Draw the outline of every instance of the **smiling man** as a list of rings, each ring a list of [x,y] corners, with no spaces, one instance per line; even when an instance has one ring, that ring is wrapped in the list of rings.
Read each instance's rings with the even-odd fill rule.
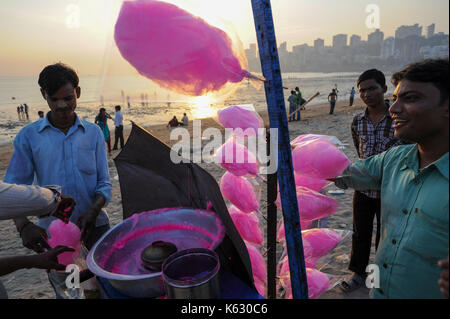
[[[14,141],[14,152],[7,171],[5,182],[20,184],[32,184],[35,174],[39,185],[61,185],[63,193],[71,196],[77,204],[72,214],[70,221],[79,225],[82,232],[82,240],[88,249],[109,229],[109,219],[103,208],[111,197],[111,187],[104,140],[102,133],[97,125],[80,119],[75,112],[77,100],[80,96],[81,91],[78,77],[74,70],[63,64],[59,63],[54,65],[47,66],[40,74],[38,82],[41,88],[41,92],[50,109],[46,117],[25,127],[19,132]],[[45,238],[45,231],[53,219],[49,218],[39,219],[37,226],[26,218],[14,219],[24,246],[37,252],[42,252],[44,248],[48,248]]]
[[[400,146],[350,165],[335,181],[337,186],[344,189],[350,187],[359,190],[381,190],[381,238],[375,261],[379,269],[379,286],[372,289],[371,296],[375,298],[441,298],[448,295],[449,202],[448,198],[449,186],[448,176],[449,166],[449,91],[448,60],[426,60],[411,65],[392,76],[392,81],[396,88],[394,95],[394,103],[390,108],[394,124],[394,133],[395,137],[415,144]]]

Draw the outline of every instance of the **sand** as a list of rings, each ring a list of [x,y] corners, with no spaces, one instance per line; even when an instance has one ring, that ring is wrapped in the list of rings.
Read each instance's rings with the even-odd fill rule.
[[[358,158],[353,144],[350,129],[351,121],[354,115],[363,111],[362,103],[357,99],[353,107],[349,107],[347,102],[338,102],[334,115],[329,115],[329,105],[321,105],[312,107],[302,112],[302,121],[289,123],[290,135],[291,140],[301,134],[321,134],[335,136],[348,145],[343,151],[353,162]],[[54,293],[48,281],[46,271],[34,269],[23,269],[1,278],[9,294],[9,298],[40,299],[54,298]],[[0,221],[0,257],[34,253],[24,247],[12,221]],[[329,263],[321,270],[326,273],[339,278],[351,276],[351,272],[347,270],[351,248],[351,237],[348,237],[343,243],[327,256]],[[347,189],[343,195],[328,195],[338,200],[339,206],[338,212],[329,218],[327,227],[338,229],[352,230],[352,201],[353,191]],[[109,170],[113,187],[112,192],[112,199],[107,208],[112,226],[122,221],[122,210],[119,183],[116,177],[117,173],[112,159],[121,151],[114,151],[109,158]],[[323,295],[321,298],[346,299],[361,299],[368,298],[368,289],[362,288],[350,294],[343,293],[338,286]],[[4,178],[13,150],[13,145],[0,146],[0,178]],[[148,127],[148,130],[168,145],[173,145],[177,141],[170,141],[170,130],[164,125]],[[221,167],[214,164],[201,164],[218,182],[225,171]],[[202,120],[202,130],[211,127],[222,128],[213,118]],[[263,186],[262,191],[262,201],[266,199],[266,192]],[[267,125],[268,123],[267,114],[261,114]],[[125,130],[125,140],[128,136],[130,130]],[[336,189],[333,185],[326,190]],[[261,207],[266,207],[266,203],[262,202]],[[192,133],[192,124],[189,129]],[[279,217],[283,214],[278,211]],[[372,261],[374,253],[372,252]]]

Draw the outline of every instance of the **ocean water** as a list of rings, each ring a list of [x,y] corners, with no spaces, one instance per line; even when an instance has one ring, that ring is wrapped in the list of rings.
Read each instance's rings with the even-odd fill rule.
[[[180,119],[186,112],[190,120],[194,119],[215,116],[218,110],[227,106],[235,104],[253,104],[258,111],[267,110],[264,88],[261,82],[251,82],[245,81],[237,85],[234,93],[222,99],[210,100],[206,98],[193,98],[179,95],[160,88],[145,77],[137,76],[111,76],[107,77],[95,76],[80,77],[81,96],[78,102],[77,113],[80,117],[93,122],[102,104],[113,117],[114,105],[121,104],[125,120],[125,125],[131,125],[130,119],[143,126],[167,123],[174,115]],[[0,144],[10,143],[21,128],[38,118],[37,112],[41,110],[47,113],[48,107],[40,92],[36,77],[0,77]],[[285,88],[285,100],[289,97],[291,90],[299,86],[306,100],[317,92],[321,92],[319,96],[310,103],[309,107],[320,104],[327,103],[327,98],[332,88],[338,87],[339,93],[339,100],[348,100],[351,88],[356,85],[356,80],[360,73],[283,73],[283,84]],[[26,102],[29,107],[30,121],[19,120],[17,112],[17,106]],[[389,85],[389,94],[394,91],[393,85]],[[128,108],[127,98],[131,101]],[[391,75],[386,74],[388,80]],[[110,128],[114,125],[110,121]]]

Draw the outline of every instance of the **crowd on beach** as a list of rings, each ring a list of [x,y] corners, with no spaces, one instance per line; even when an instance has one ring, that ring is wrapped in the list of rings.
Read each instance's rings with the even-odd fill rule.
[[[424,60],[410,65],[393,75],[391,80],[396,87],[391,105],[384,100],[387,90],[385,74],[375,69],[364,71],[355,82],[365,108],[365,112],[356,115],[351,123],[341,123],[348,126],[360,160],[349,165],[340,176],[330,179],[338,188],[355,190],[353,202],[353,232],[351,257],[349,269],[355,274],[340,286],[343,291],[350,292],[366,285],[374,219],[377,221],[375,263],[379,269],[379,286],[371,290],[372,298],[448,298],[448,189],[448,136],[449,126],[448,60]],[[55,289],[56,296],[61,297],[56,287],[65,281],[51,274],[66,268],[56,259],[61,253],[73,251],[70,247],[50,247],[47,241],[49,224],[56,219],[76,224],[81,232],[81,241],[88,251],[110,228],[110,222],[104,208],[111,198],[111,184],[108,169],[107,153],[124,146],[123,129],[123,117],[120,105],[115,106],[114,118],[101,108],[93,123],[79,118],[75,111],[81,92],[78,75],[68,66],[60,63],[44,67],[37,82],[50,110],[46,115],[42,111],[39,120],[24,127],[14,139],[14,150],[4,181],[0,182],[0,219],[13,219],[24,246],[38,254],[29,256],[0,257],[0,277],[25,267],[49,270],[49,281]],[[289,121],[301,121],[300,113],[307,103],[297,87],[289,96]],[[336,84],[328,97],[331,116],[334,112],[339,91]],[[167,127],[188,126],[189,121],[186,113],[180,123],[175,115]],[[107,119],[114,121],[115,131],[115,142],[112,149]],[[353,106],[356,89],[352,87],[348,106]],[[0,297],[8,297],[0,282]],[[39,216],[37,224],[30,221],[28,216]]]

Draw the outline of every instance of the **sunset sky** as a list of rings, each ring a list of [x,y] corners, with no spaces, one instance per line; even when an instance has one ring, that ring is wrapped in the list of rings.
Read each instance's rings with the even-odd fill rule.
[[[130,73],[130,68],[120,57],[113,40],[113,28],[120,8],[121,0],[3,0],[0,9],[0,76],[36,75],[45,65],[59,61],[75,66],[81,75],[98,75],[113,63],[117,72]],[[338,0],[272,0],[272,4],[278,43],[287,41],[289,51],[293,45],[305,43],[312,45],[316,38],[324,39],[326,45],[330,45],[334,34],[343,33],[350,35],[359,34],[364,39],[374,30],[367,27],[365,22],[368,15],[365,10],[368,4],[376,4],[380,9],[380,29],[388,36],[392,36],[398,26],[418,23],[425,28],[432,23],[436,23],[436,32],[449,32],[449,0]],[[231,23],[245,47],[256,42],[256,38],[250,0],[168,0],[167,2],[175,3],[206,19],[221,19]]]

